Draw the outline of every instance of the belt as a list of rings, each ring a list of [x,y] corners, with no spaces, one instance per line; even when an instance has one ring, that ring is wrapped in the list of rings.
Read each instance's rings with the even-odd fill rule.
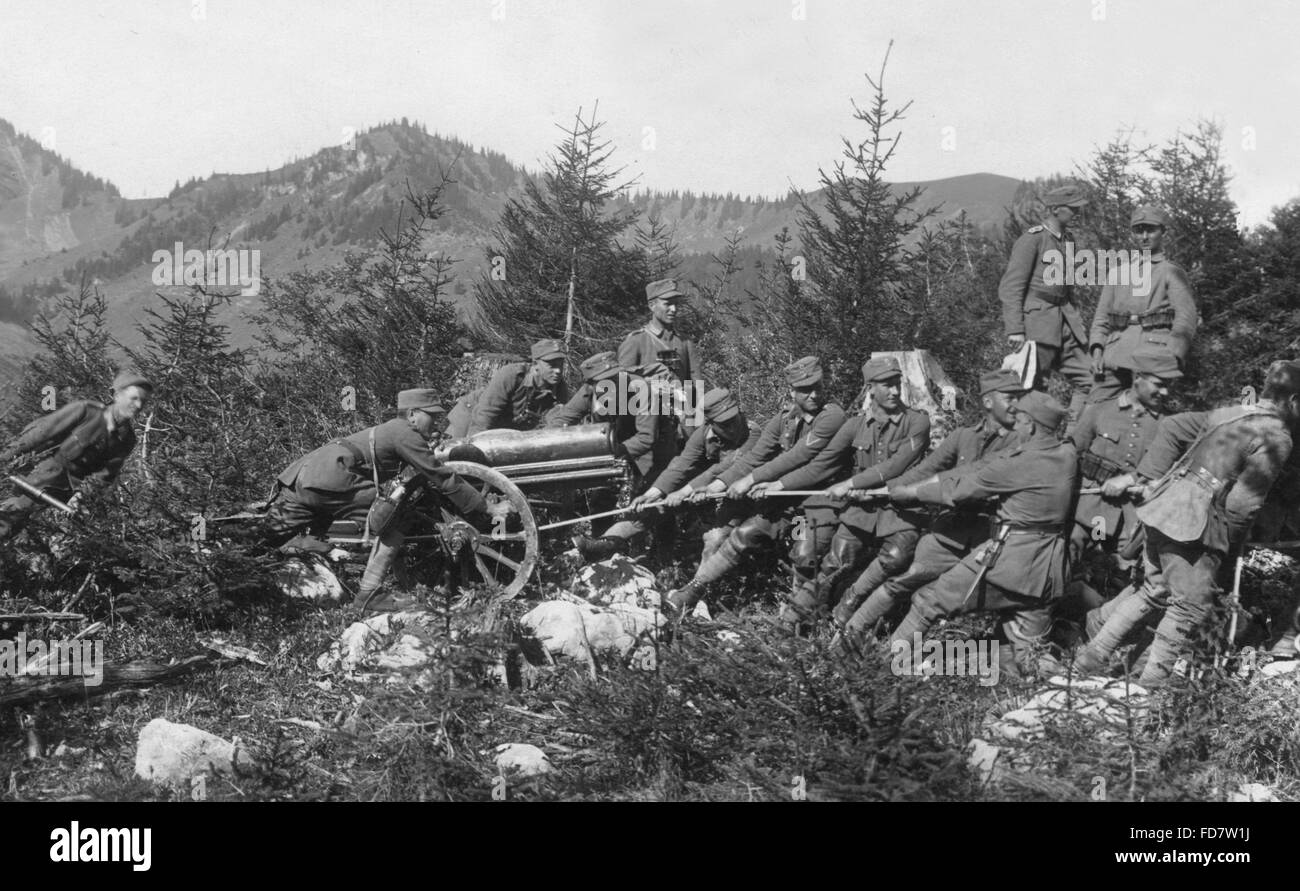
[[[1000,523],[998,527],[998,533],[1003,529],[1009,529],[1011,534],[1047,534],[1058,535],[1062,533],[1064,527],[1064,523],[1020,523],[1016,524],[1006,523]]]
[[[1028,292],[1034,294],[1047,302],[1057,306],[1072,302],[1069,292],[1059,293],[1031,286]]]
[[[1209,489],[1212,495],[1218,495],[1227,485],[1226,481],[1219,479],[1207,469],[1203,467],[1198,467],[1187,472],[1189,475],[1197,479],[1202,484]]]
[[[1108,321],[1111,329],[1119,329],[1137,325],[1146,330],[1171,328],[1174,320],[1174,312],[1172,308],[1163,308],[1139,314],[1135,313],[1108,313]]]

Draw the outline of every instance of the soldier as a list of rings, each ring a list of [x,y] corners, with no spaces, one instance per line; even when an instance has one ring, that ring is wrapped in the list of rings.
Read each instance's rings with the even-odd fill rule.
[[[1185,362],[1198,324],[1198,317],[1193,290],[1184,269],[1164,258],[1162,247],[1167,221],[1165,211],[1150,205],[1141,205],[1131,215],[1131,226],[1138,249],[1150,254],[1150,261],[1144,268],[1144,281],[1138,284],[1106,284],[1102,290],[1090,335],[1091,362],[1095,380],[1089,398],[1089,402],[1100,402],[1113,397],[1127,386],[1127,372],[1133,352],[1143,345],[1165,350],[1172,354],[1181,368]]]
[[[901,475],[921,460],[929,449],[930,415],[906,406],[901,400],[901,367],[894,357],[867,360],[862,369],[864,381],[870,392],[871,409],[844,422],[829,445],[812,461],[785,474],[762,491],[764,497],[786,489],[796,490],[835,481],[828,491],[831,498],[845,498],[851,490],[878,487]],[[860,570],[869,552],[875,555],[857,582],[860,589],[868,592],[908,567],[924,522],[923,514],[887,507],[852,504],[842,509],[826,554],[815,577],[802,579],[791,596],[792,609],[783,615],[788,623],[810,618],[833,601],[838,585]]]
[[[381,483],[393,478],[405,464],[423,476],[462,516],[479,526],[490,524],[489,507],[483,496],[460,478],[443,470],[429,447],[429,439],[446,427],[446,414],[432,389],[410,389],[399,392],[397,405],[400,417],[330,442],[299,459],[280,474],[262,528],[267,541],[285,552],[314,553],[338,558],[343,555],[321,538],[335,520],[350,520],[364,524]]]
[[[531,347],[532,364],[514,363],[506,365],[496,371],[478,398],[473,409],[466,435],[471,435],[490,429],[534,429],[542,424],[547,414],[569,398],[568,388],[562,376],[567,355],[560,341],[545,338]]]
[[[933,521],[929,531],[919,539],[912,562],[905,573],[889,578],[872,591],[855,582],[832,612],[833,622],[844,630],[843,642],[859,651],[866,634],[891,611],[895,604],[954,567],[974,548],[989,538],[993,512],[983,504],[973,503],[944,509]],[[935,451],[897,478],[890,486],[910,485],[949,470],[967,471],[976,463],[1020,443],[1015,428],[1016,400],[1025,392],[1019,376],[1010,370],[987,371],[980,379],[984,417],[978,424],[954,430]]]
[[[1100,544],[1116,542],[1121,555],[1126,551],[1138,526],[1133,503],[1126,498],[1125,476],[1135,471],[1163,416],[1171,382],[1183,376],[1174,357],[1163,349],[1142,348],[1125,359],[1132,381],[1131,387],[1109,401],[1093,403],[1086,408],[1071,437],[1080,456],[1081,489],[1102,489],[1101,493],[1080,493],[1070,543],[1071,567],[1077,572],[1089,540]],[[1066,600],[1079,601],[1088,609],[1099,607],[1103,599],[1081,580],[1071,583]],[[1133,562],[1120,555],[1116,560],[1118,570],[1128,569]]]
[[[1104,625],[1075,660],[1076,671],[1092,674],[1105,666],[1110,655],[1134,628],[1165,609],[1138,683],[1152,688],[1166,683],[1177,658],[1186,652],[1190,636],[1204,626],[1220,591],[1215,578],[1225,555],[1243,541],[1255,515],[1290,456],[1293,430],[1300,417],[1300,364],[1282,361],[1270,367],[1259,403],[1172,415],[1162,420],[1136,471],[1112,481],[1114,487],[1144,485],[1146,492],[1136,513],[1146,529],[1143,587],[1130,596],[1115,599]]]
[[[706,423],[695,430],[682,451],[655,480],[647,491],[632,501],[633,506],[649,506],[662,502],[665,507],[677,507],[696,491],[694,485],[704,475],[724,461],[744,453],[756,443],[760,434],[760,427],[746,419],[735,397],[726,388],[715,388],[704,395],[701,407]],[[713,480],[711,475],[704,485]]]
[[[647,303],[652,316],[651,321],[641,328],[628,334],[620,344],[617,354],[619,364],[630,370],[645,369],[655,362],[660,362],[667,368],[675,380],[688,381],[703,378],[693,342],[676,333],[675,322],[680,302],[684,297],[673,278],[651,281],[646,287]]]
[[[1048,372],[1059,369],[1074,387],[1069,409],[1071,425],[1077,420],[1093,383],[1092,370],[1085,347],[1087,333],[1072,296],[1067,277],[1074,272],[1065,267],[1065,255],[1070,242],[1067,227],[1076,215],[1076,209],[1089,204],[1079,185],[1065,185],[1049,191],[1043,198],[1048,214],[1039,225],[1032,226],[1016,240],[999,286],[1005,328],[1011,348],[1019,349],[1027,339],[1036,342],[1038,376],[1035,389],[1043,389]]]
[[[87,478],[105,487],[115,481],[136,441],[132,421],[147,405],[152,395],[153,385],[140,374],[124,370],[113,381],[113,403],[108,406],[89,400],[72,402],[30,424],[0,456],[0,466],[7,465],[20,454],[43,451],[54,446],[57,450],[43,457],[26,478],[26,482],[50,496],[76,508],[82,494],[74,490]],[[20,532],[31,515],[45,504],[25,493],[17,493],[0,503],[0,542]]]
[[[705,587],[734,568],[745,554],[776,541],[784,532],[794,507],[772,502],[759,506],[746,497],[756,482],[774,480],[812,461],[830,442],[844,421],[844,410],[837,404],[823,402],[823,372],[819,358],[808,356],[789,365],[783,370],[790,389],[788,407],[767,422],[756,444],[725,467],[700,491],[701,477],[691,483],[695,497],[726,492],[729,502],[721,509],[722,518],[731,531],[716,549],[706,553],[690,583],[671,593],[666,609],[674,612],[692,607],[704,593]],[[821,523],[795,538],[792,556],[796,569],[806,574],[815,571],[818,538],[828,539],[832,524]]]
[[[996,538],[973,551],[935,581],[916,592],[909,612],[890,639],[913,644],[913,634],[924,634],[937,619],[971,611],[994,610],[1002,615],[1002,631],[1020,662],[1033,644],[1045,638],[1051,627],[1050,602],[1063,593],[1066,544],[1063,534],[1077,478],[1077,454],[1072,443],[1061,441],[1056,432],[1067,412],[1054,398],[1033,390],[1017,400],[1016,428],[1021,444],[981,462],[912,483],[890,487],[890,499],[898,504],[931,504],[952,507],[998,498]],[[987,571],[979,578],[987,560]]]
[[[654,377],[643,377],[620,364],[614,352],[597,353],[580,364],[585,384],[551,419],[551,426],[564,426],[589,420],[594,423],[611,423],[616,455],[631,460],[636,476],[632,489],[637,493],[666,468],[676,452],[676,440],[669,423],[671,407],[658,397],[660,390],[656,381],[662,381],[667,372],[657,363],[643,369]],[[644,521],[633,519],[615,522],[598,539],[582,536],[577,541],[578,550],[589,563],[626,551],[630,538],[647,530]]]

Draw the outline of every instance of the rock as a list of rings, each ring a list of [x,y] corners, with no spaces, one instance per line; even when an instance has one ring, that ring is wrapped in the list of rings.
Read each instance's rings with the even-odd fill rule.
[[[232,775],[253,766],[253,759],[247,749],[241,748],[219,737],[189,725],[172,723],[162,718],[155,718],[143,728],[138,739],[135,768],[136,775],[150,781],[179,788],[188,788],[191,778],[199,774],[220,775]]]
[[[352,623],[317,661],[317,666],[323,671],[341,671],[352,673],[372,661],[379,669],[392,670],[416,667],[427,663],[434,655],[432,644],[418,633],[411,633],[431,630],[437,618],[424,611],[405,611],[396,613],[383,613]]]
[[[67,745],[65,741],[61,741],[56,747],[53,753],[53,757],[58,758],[75,756],[83,754],[88,750],[87,747],[71,747]]]
[[[540,604],[521,618],[520,623],[525,632],[538,641],[552,657],[572,659],[588,665],[594,676],[596,659],[600,656],[626,657],[657,630],[662,630],[666,624],[664,616],[655,609],[642,608],[623,603],[615,603],[602,608],[588,604],[553,599]]]
[[[317,562],[305,563],[299,560],[289,560],[273,573],[273,579],[284,594],[288,597],[320,604],[337,604],[342,602],[344,595],[344,589],[335,575],[325,566]]]
[[[997,778],[1005,771],[998,762],[1001,751],[999,747],[992,745],[983,739],[975,738],[967,746],[968,751],[967,764],[980,778],[981,782],[987,784]]]
[[[547,755],[535,745],[517,743],[497,745],[495,762],[502,776],[524,778],[539,776],[549,773],[552,768]]]
[[[1229,795],[1229,801],[1236,802],[1275,802],[1279,800],[1271,787],[1258,783],[1244,783],[1237,790]]]
[[[1126,704],[1126,689],[1124,681],[1101,678],[1076,679],[1071,683],[1064,678],[1055,677],[1049,680],[1050,688],[1036,694],[1020,708],[1008,712],[990,725],[990,732],[1008,740],[1031,739],[1042,734],[1045,723],[1067,714],[1088,716],[1096,722],[1100,734],[1112,734],[1126,731],[1129,716],[1139,720],[1146,715],[1146,706],[1136,701]],[[1131,682],[1127,687],[1127,695],[1134,697],[1146,696],[1147,690]]]
[[[1273,661],[1264,665],[1260,670],[1260,674],[1264,677],[1273,677],[1287,675],[1295,671],[1300,665],[1300,661],[1290,659],[1288,660]]]
[[[654,574],[624,555],[617,554],[607,560],[585,566],[580,571],[572,586],[572,593],[591,603],[602,605],[621,603],[643,608],[653,608],[661,605],[662,597],[657,588]]]

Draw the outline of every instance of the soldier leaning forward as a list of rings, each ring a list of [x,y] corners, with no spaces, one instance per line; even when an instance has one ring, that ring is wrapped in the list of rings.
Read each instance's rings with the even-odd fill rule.
[[[448,428],[452,438],[457,439],[491,429],[529,430],[541,426],[550,412],[570,398],[563,374],[567,354],[558,340],[544,339],[534,344],[531,349],[532,364],[511,363],[497,370],[474,402],[467,428],[461,434],[461,417],[449,417]],[[464,410],[461,399],[453,410],[456,415]]]
[[[861,369],[870,394],[869,410],[844,422],[827,448],[805,467],[789,471],[763,493],[770,496],[784,488],[793,490],[834,483],[829,491],[833,497],[845,497],[851,489],[876,488],[894,479],[922,460],[930,446],[930,415],[906,406],[901,400],[901,367],[895,358],[870,359]],[[868,592],[908,567],[925,521],[923,513],[880,506],[852,504],[840,510],[835,529],[815,577],[800,579],[790,599],[792,609],[783,614],[787,624],[811,617],[834,601],[842,586],[858,574],[857,589]]]
[[[1180,370],[1185,363],[1198,323],[1194,294],[1189,279],[1181,267],[1165,259],[1161,248],[1168,218],[1161,209],[1144,204],[1133,211],[1131,224],[1138,249],[1150,255],[1149,264],[1141,266],[1140,282],[1106,284],[1102,290],[1089,338],[1095,381],[1089,397],[1089,402],[1100,402],[1115,396],[1126,386],[1133,353],[1141,347],[1166,351],[1176,359]]]
[[[976,502],[943,509],[917,544],[911,564],[903,574],[890,577],[871,591],[856,583],[850,587],[834,610],[832,619],[845,630],[845,641],[855,649],[860,649],[864,636],[900,602],[956,565],[968,552],[989,539],[994,514],[986,504]],[[984,417],[978,424],[957,429],[919,463],[893,480],[891,488],[912,484],[947,471],[968,471],[972,466],[1019,444],[1020,438],[1015,429],[1015,404],[1024,391],[1019,375],[1006,369],[984,373],[980,380]]]
[[[444,470],[429,448],[429,439],[446,426],[446,415],[431,389],[410,389],[399,392],[397,406],[401,416],[323,445],[292,464],[277,479],[276,489],[261,528],[268,542],[286,552],[329,554],[332,548],[323,538],[334,521],[349,520],[364,524],[378,490],[378,485],[395,477],[405,465],[419,474],[466,519],[485,529],[490,524],[485,497],[457,476]]]
[[[1164,610],[1139,683],[1157,687],[1166,682],[1178,657],[1186,653],[1191,635],[1206,624],[1220,590],[1215,577],[1227,553],[1243,542],[1256,514],[1291,454],[1293,433],[1300,414],[1300,364],[1276,363],[1268,372],[1261,400],[1255,405],[1234,405],[1207,412],[1188,412],[1164,418],[1135,473],[1123,480],[1124,485],[1147,484],[1147,494],[1136,513],[1146,529],[1143,587],[1106,605],[1106,622],[1076,659],[1076,669],[1087,674],[1099,670],[1133,629]]]
[[[717,548],[706,552],[691,582],[671,594],[666,608],[675,611],[691,607],[702,597],[708,584],[719,579],[738,564],[743,556],[775,541],[783,535],[796,511],[795,506],[774,501],[759,504],[746,497],[757,481],[775,480],[815,459],[822,449],[826,448],[846,418],[839,404],[823,402],[823,372],[819,358],[806,356],[784,368],[791,403],[766,423],[757,442],[722,470],[699,491],[703,478],[690,483],[699,496],[726,493],[728,500],[718,514],[730,531]],[[791,555],[797,571],[808,575],[815,570],[819,541],[827,542],[833,527],[833,512],[823,507],[824,516],[795,537]]]
[[[1064,534],[1077,477],[1077,454],[1072,443],[1061,441],[1056,432],[1067,412],[1054,398],[1035,391],[1023,395],[1017,402],[1016,428],[1022,439],[1021,444],[979,463],[890,490],[891,499],[900,504],[937,504],[948,508],[998,498],[996,536],[964,557],[958,564],[914,595],[910,611],[891,637],[891,645],[901,641],[912,647],[915,634],[924,635],[936,620],[969,611],[994,610],[1000,613],[1002,631],[1018,661],[1023,663],[1033,644],[1045,638],[1051,629],[1050,603],[1063,592],[1066,549]]]
[[[54,452],[42,457],[24,481],[54,499],[71,502],[74,509],[80,493],[73,494],[83,481],[88,480],[104,485],[112,483],[118,476],[126,459],[136,443],[132,422],[151,398],[153,387],[147,379],[135,372],[122,372],[113,381],[114,400],[110,406],[90,400],[73,402],[30,424],[0,457],[0,465],[8,465],[16,456],[27,453],[40,453],[54,447]],[[32,513],[44,506],[43,502],[20,492],[0,503],[0,542],[20,532]]]
[[[656,377],[645,377],[622,366],[612,350],[590,356],[580,366],[584,379],[583,387],[551,418],[554,426],[586,422],[611,424],[615,455],[631,461],[635,474],[632,491],[639,493],[666,468],[676,453],[675,428],[671,425],[670,400],[656,398],[665,372],[660,365],[644,369]],[[603,532],[599,539],[582,536],[576,543],[586,561],[597,561],[626,550],[631,538],[646,531],[648,526],[639,519],[618,521]]]
[[[1003,311],[1004,326],[1012,347],[1018,349],[1026,340],[1035,341],[1039,374],[1034,387],[1043,390],[1048,372],[1059,368],[1074,387],[1069,409],[1071,425],[1077,420],[1093,383],[1092,370],[1085,347],[1087,333],[1074,300],[1069,279],[1074,270],[1066,269],[1066,254],[1073,254],[1068,227],[1078,209],[1088,204],[1081,186],[1069,185],[1050,190],[1043,198],[1049,212],[1041,224],[1030,227],[1014,243],[998,292]]]
[[[1080,576],[1082,557],[1090,542],[1101,544],[1116,543],[1119,553],[1115,558],[1116,569],[1127,570],[1133,562],[1123,556],[1139,526],[1135,513],[1136,508],[1124,489],[1125,476],[1134,472],[1155,434],[1164,412],[1170,382],[1183,376],[1174,357],[1166,351],[1143,348],[1126,358],[1133,374],[1133,385],[1113,399],[1088,405],[1071,437],[1079,454],[1081,489],[1103,491],[1079,493],[1070,543],[1071,575]],[[1092,610],[1103,602],[1100,596],[1080,579],[1071,583],[1067,600]]]

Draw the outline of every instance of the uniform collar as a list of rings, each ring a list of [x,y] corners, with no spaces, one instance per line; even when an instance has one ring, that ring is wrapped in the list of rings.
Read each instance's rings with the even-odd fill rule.
[[[1130,410],[1136,416],[1149,415],[1154,418],[1158,417],[1157,413],[1145,407],[1133,394],[1132,389],[1127,389],[1120,394],[1117,400],[1119,407],[1124,410]]]
[[[102,416],[106,423],[108,432],[111,435],[115,434],[120,425],[116,420],[114,416],[112,406],[108,406],[104,411]]]
[[[666,336],[670,337],[674,335],[674,330],[660,325],[658,321],[652,318],[649,323],[645,326],[645,330],[662,339]]]
[[[900,422],[905,412],[905,409],[891,415],[881,409],[873,404],[870,415],[880,426],[887,426],[891,424]]]
[[[1041,224],[1044,230],[1046,231],[1058,240],[1063,240],[1066,236],[1068,234],[1064,226],[1055,221],[1055,225],[1060,226],[1061,231],[1059,233],[1054,230],[1051,224],[1045,218]]]

